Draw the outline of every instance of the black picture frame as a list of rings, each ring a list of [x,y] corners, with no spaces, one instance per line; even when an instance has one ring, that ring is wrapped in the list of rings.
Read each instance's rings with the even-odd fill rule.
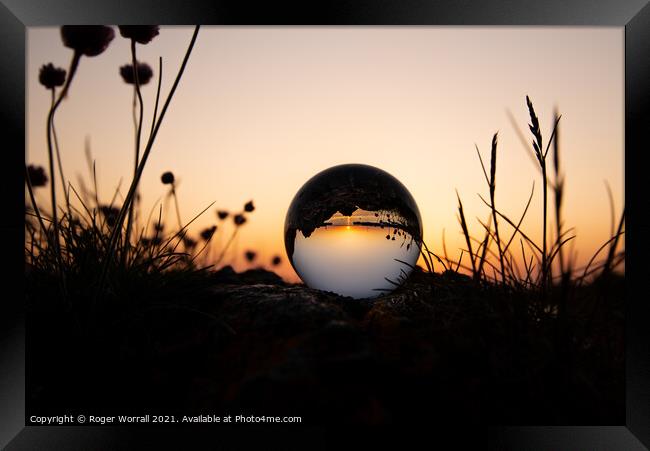
[[[9,449],[116,449],[123,445],[144,443],[145,435],[130,433],[128,441],[124,441],[125,428],[61,426],[57,427],[25,426],[24,417],[25,408],[24,355],[23,275],[24,209],[19,192],[24,190],[23,174],[25,135],[25,53],[26,27],[68,24],[127,23],[242,25],[533,25],[612,26],[625,28],[625,157],[626,231],[626,419],[625,425],[556,427],[550,426],[508,427],[490,429],[485,437],[491,449],[643,449],[650,446],[650,335],[646,324],[649,309],[642,280],[647,277],[650,223],[643,211],[648,205],[643,175],[650,151],[646,132],[650,119],[648,104],[650,73],[650,6],[646,0],[577,0],[569,2],[557,0],[494,0],[475,2],[408,0],[379,2],[371,0],[322,2],[318,4],[282,5],[273,2],[252,6],[248,2],[152,0],[113,2],[97,0],[2,0],[0,7],[0,46],[3,55],[2,116],[5,139],[3,153],[5,164],[0,181],[6,207],[0,223],[8,267],[2,274],[6,288],[0,316],[0,445]],[[179,445],[159,430],[156,444]],[[239,429],[240,434],[249,434],[249,429]]]

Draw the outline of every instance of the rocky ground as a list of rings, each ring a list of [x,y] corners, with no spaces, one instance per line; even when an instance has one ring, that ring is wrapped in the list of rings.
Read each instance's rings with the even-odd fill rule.
[[[79,339],[65,320],[35,309],[28,324],[28,358],[28,405],[41,411],[64,405],[81,408],[102,406],[103,411],[141,412],[144,407],[162,412],[186,412],[221,415],[300,415],[307,423],[337,423],[472,422],[506,424],[621,424],[624,420],[623,337],[622,320],[614,319],[623,306],[615,303],[603,304],[610,319],[599,323],[597,335],[574,332],[569,342],[558,342],[555,322],[529,314],[529,301],[519,293],[496,292],[493,287],[477,287],[469,278],[452,272],[431,275],[417,271],[404,287],[374,300],[356,300],[283,282],[274,274],[259,269],[238,275],[228,268],[212,275],[204,290],[189,298],[173,291],[116,316],[97,329],[93,339]],[[587,330],[587,325],[576,321],[571,327]]]

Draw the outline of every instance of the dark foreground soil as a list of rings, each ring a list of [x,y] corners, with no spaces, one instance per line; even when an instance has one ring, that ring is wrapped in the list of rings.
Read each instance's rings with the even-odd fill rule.
[[[198,291],[152,286],[145,293],[119,299],[103,310],[91,329],[81,333],[75,320],[54,307],[41,280],[28,289],[27,348],[27,415],[93,411],[97,414],[133,414],[303,416],[303,423],[391,423],[438,422],[500,424],[624,424],[623,278],[603,280],[571,295],[565,320],[559,323],[553,315],[539,314],[532,294],[505,291],[491,286],[478,286],[470,279],[455,273],[426,274],[416,271],[404,287],[374,300],[359,301],[282,282],[276,275],[259,269],[238,275],[227,269],[211,275]]]

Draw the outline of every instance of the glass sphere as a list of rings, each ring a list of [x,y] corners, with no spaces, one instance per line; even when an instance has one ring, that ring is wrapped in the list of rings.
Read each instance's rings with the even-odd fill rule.
[[[418,260],[422,239],[422,222],[418,207],[406,187],[393,176],[378,168],[360,164],[346,164],[329,168],[317,174],[305,183],[293,198],[286,216],[284,230],[286,251],[293,268],[307,286],[358,299],[375,297],[393,290],[406,279]]]

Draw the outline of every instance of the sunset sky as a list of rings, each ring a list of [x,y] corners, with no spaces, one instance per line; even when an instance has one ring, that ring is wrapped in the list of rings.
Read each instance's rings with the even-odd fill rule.
[[[283,225],[286,211],[296,191],[314,174],[339,163],[362,163],[377,166],[398,178],[414,196],[422,215],[425,240],[433,250],[442,253],[442,229],[450,256],[456,258],[465,245],[457,219],[456,188],[462,197],[471,232],[478,237],[484,234],[476,218],[487,219],[489,211],[475,193],[489,196],[475,148],[477,143],[487,163],[492,135],[499,131],[496,201],[502,211],[518,219],[535,180],[535,196],[522,229],[541,243],[541,178],[507,117],[510,110],[529,140],[526,94],[534,101],[545,139],[550,135],[555,105],[562,115],[560,143],[566,180],[565,225],[576,228],[578,263],[583,265],[610,236],[610,212],[605,180],[611,185],[618,220],[624,201],[624,28],[552,27],[202,27],[185,72],[161,128],[140,184],[145,216],[168,188],[160,183],[160,174],[171,170],[179,181],[178,193],[183,221],[188,221],[215,200],[215,205],[194,223],[193,233],[218,222],[214,210],[240,211],[251,198],[257,208],[242,229],[228,262],[245,269],[244,250],[254,249],[266,265],[275,254],[284,257],[279,273],[290,281],[297,280],[284,252]],[[78,188],[77,173],[89,180],[83,145],[87,137],[97,164],[100,201],[109,202],[120,178],[125,195],[133,168],[132,87],[121,80],[118,67],[131,62],[129,43],[116,30],[116,37],[103,55],[83,57],[69,94],[56,115],[56,125],[66,177]],[[61,43],[59,27],[27,29],[27,163],[47,166],[45,125],[51,94],[37,82],[39,67],[50,62],[67,69],[73,52]],[[192,27],[164,27],[149,45],[138,45],[138,59],[154,67],[154,79],[144,88],[144,143],[153,113],[158,56],[163,56],[162,98],[167,95],[192,35]],[[217,245],[224,244],[232,230],[229,223],[216,236]],[[40,189],[37,197],[42,207],[49,205],[47,190]],[[167,226],[175,226],[173,203],[168,204]]]

